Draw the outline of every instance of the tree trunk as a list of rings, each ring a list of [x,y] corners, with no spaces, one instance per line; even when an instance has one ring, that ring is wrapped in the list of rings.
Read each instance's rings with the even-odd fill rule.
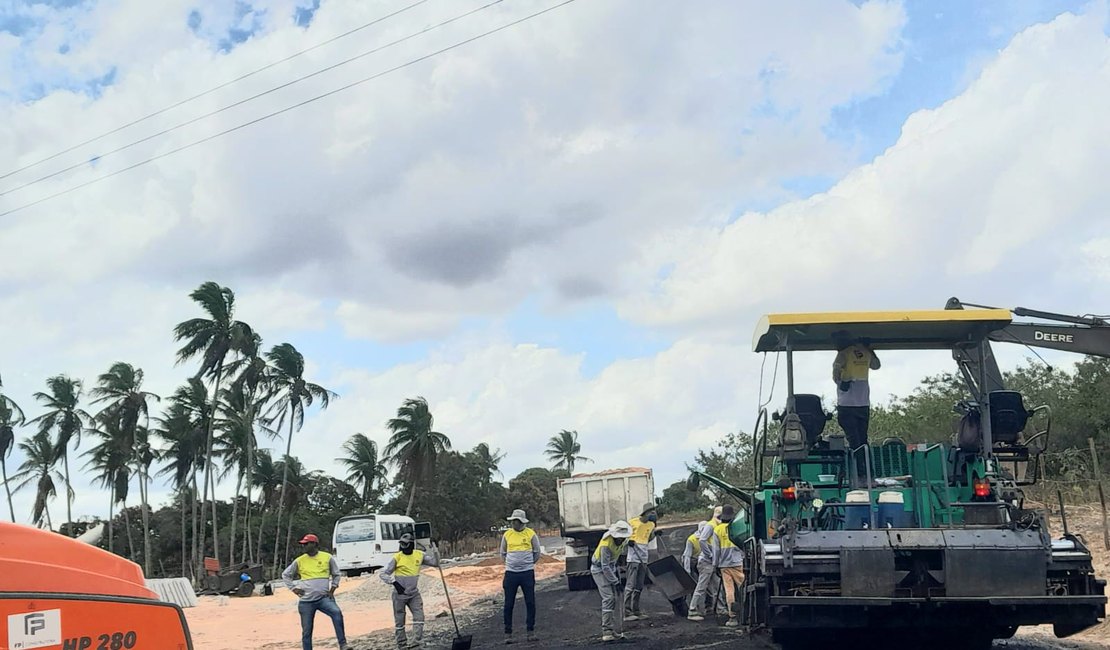
[[[48,529],[53,530],[48,505],[44,505],[44,511]]]
[[[249,481],[246,487],[245,504],[246,510],[244,516],[243,537],[241,551],[241,555],[243,560],[253,564],[254,562],[252,528],[251,530],[253,505]]]
[[[291,534],[293,521],[292,521],[295,508],[290,509],[285,550],[283,557],[282,566],[285,567],[290,563],[289,552],[291,541]]]
[[[150,515],[148,501],[146,471],[141,468],[139,475],[139,482],[142,511],[144,567],[145,576],[150,578],[152,569],[151,565],[152,557],[152,553],[150,533]]]
[[[113,486],[110,490],[110,501],[108,525],[108,551],[114,553],[114,530],[113,526],[114,516],[114,508],[115,498],[114,481]]]
[[[67,535],[73,538],[72,513],[72,492],[70,478],[70,472],[68,460],[68,444],[67,448],[63,450],[63,458],[65,475],[66,491],[67,519]]]
[[[410,495],[406,509],[405,515],[409,517],[413,506],[416,489],[416,481],[414,478],[413,483],[410,491]]]
[[[202,529],[201,540],[206,540],[207,528],[206,513],[208,509],[209,487],[213,477],[213,457],[214,426],[218,404],[218,393],[223,371],[223,360],[218,366],[213,388],[206,435],[205,478],[200,517]],[[213,513],[213,527],[214,531],[213,542],[214,557],[218,560],[219,556],[218,549],[218,534],[216,530],[216,517]],[[197,562],[198,575],[204,575],[202,559],[198,557]],[[211,493],[215,495],[215,488],[212,484]],[[213,503],[213,512],[215,507]]]
[[[13,501],[6,471],[6,463],[4,457],[0,454],[0,470],[2,473],[10,514],[11,520],[14,524],[16,520],[15,516]]]
[[[192,479],[192,488],[190,492],[191,509],[192,543],[192,551],[190,561],[195,584],[199,585],[200,576],[204,575],[202,571],[197,570],[201,562],[199,558],[198,521],[198,508],[197,473],[196,465],[194,463]]]
[[[260,505],[260,521],[257,545],[257,555],[259,563],[263,563],[263,555],[264,531],[267,513],[265,507]]]
[[[128,545],[129,559],[134,563],[136,556],[132,530],[130,524],[129,517],[129,513],[127,509],[126,500],[124,499],[121,503],[125,526],[126,534]]]
[[[279,558],[278,554],[280,546],[280,529],[284,503],[287,497],[289,462],[291,451],[291,446],[294,430],[294,415],[290,412],[289,432],[287,443],[287,449],[283,463],[283,470],[282,489],[278,504],[277,521],[275,526],[276,530],[275,548],[274,555],[274,567],[273,576],[276,578],[278,570],[278,564]]]
[[[188,491],[179,489],[180,504],[179,507],[180,511],[181,533],[181,576],[184,577],[187,575],[188,556],[187,551],[187,540],[186,519],[185,515],[186,507],[185,493]]]
[[[243,557],[253,564],[254,559],[251,535],[251,513],[252,509],[251,490],[253,471],[255,466],[254,455],[254,413],[256,397],[253,390],[251,396],[249,424],[247,443],[247,469],[246,492],[246,509],[244,527],[244,542]]]
[[[239,496],[241,489],[242,479],[243,475],[241,470],[237,478],[236,486],[234,496],[229,545],[229,566],[235,566],[235,545],[237,529],[237,516],[239,504]]]

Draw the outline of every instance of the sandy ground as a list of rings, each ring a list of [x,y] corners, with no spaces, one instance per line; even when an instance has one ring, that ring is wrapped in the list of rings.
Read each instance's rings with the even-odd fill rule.
[[[295,596],[283,587],[276,587],[274,595],[269,597],[256,595],[250,598],[200,597],[198,607],[184,609],[196,650],[291,649],[300,647],[300,627]],[[342,581],[336,599],[343,611],[347,636],[352,639],[382,630],[391,630],[393,625],[390,595],[392,588],[384,584],[376,574]],[[503,566],[455,566],[443,570],[456,609],[465,608],[478,599],[500,594]],[[439,574],[435,569],[427,569],[422,573],[421,586],[427,619],[442,617],[447,611],[447,604]],[[314,648],[336,648],[335,636],[330,620],[322,615],[317,615],[314,633]],[[544,579],[561,575],[565,567],[563,562],[546,558],[537,568],[537,579]]]

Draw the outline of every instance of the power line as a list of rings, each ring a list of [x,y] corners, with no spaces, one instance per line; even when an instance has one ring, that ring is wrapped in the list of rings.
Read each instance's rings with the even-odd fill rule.
[[[385,50],[433,30],[440,28],[501,3],[505,0],[494,0],[486,4],[391,42],[315,71],[246,98],[193,118],[93,157],[91,160],[79,162],[5,190],[0,191],[0,197],[10,194],[82,167],[94,160],[99,161],[107,157],[160,137],[255,100],[371,55]]]
[[[1,180],[32,168],[102,139],[200,98],[317,49],[389,19],[427,2],[429,0],[417,0],[416,2],[391,13],[297,52],[216,86],[141,117],[114,129],[110,130],[51,155],[8,172],[0,176]]]
[[[151,157],[128,166],[0,213],[0,218],[78,190],[137,168],[261,122],[358,86],[482,39],[545,14],[572,3],[577,0],[565,0],[557,4],[464,40],[378,73],[289,106],[187,144]]]

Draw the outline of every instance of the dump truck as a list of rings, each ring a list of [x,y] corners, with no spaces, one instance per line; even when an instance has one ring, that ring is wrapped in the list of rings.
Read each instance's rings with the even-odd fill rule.
[[[192,650],[193,646],[183,611],[177,605],[160,601],[157,594],[146,587],[141,568],[134,563],[106,551],[56,533],[17,524],[0,522],[0,640],[0,648],[7,650],[32,650],[38,648],[69,650],[127,649]]]
[[[1045,512],[1026,502],[1023,489],[1039,480],[1041,458],[1051,438],[1051,410],[1025,405],[1022,394],[1006,386],[991,349],[991,342],[1012,341],[1110,357],[1110,323],[1098,318],[1069,316],[1034,310],[989,308],[952,299],[944,310],[889,312],[773,314],[761,319],[753,341],[754,352],[785,356],[786,404],[769,417],[766,408],[758,412],[751,458],[754,487],[736,486],[701,472],[692,473],[687,487],[699,491],[707,481],[731,495],[743,506],[729,528],[730,539],[744,549],[746,581],[736,604],[742,625],[770,630],[775,640],[789,647],[820,639],[879,633],[887,640],[928,638],[933,646],[989,647],[993,639],[1011,637],[1022,625],[1052,625],[1056,636],[1067,637],[1099,623],[1105,617],[1105,581],[1096,577],[1085,541],[1065,528],[1060,536],[1052,537]],[[891,437],[851,447],[842,433],[826,425],[832,418],[816,390],[801,389],[793,368],[796,353],[836,352],[850,344],[864,344],[875,350],[948,350],[966,383],[967,397],[953,407],[954,436],[950,443],[922,444]],[[1032,317],[1035,322],[1014,322],[1015,315]]]
[[[605,532],[614,523],[621,520],[627,521],[639,515],[644,503],[655,503],[653,475],[650,469],[637,467],[606,470],[594,473],[581,473],[557,481],[557,493],[560,511],[561,534],[566,540],[566,572],[568,587],[571,591],[593,589],[594,585],[590,572],[590,556]]]

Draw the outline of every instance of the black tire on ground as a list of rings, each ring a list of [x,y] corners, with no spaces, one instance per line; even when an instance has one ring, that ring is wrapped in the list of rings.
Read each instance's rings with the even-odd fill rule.
[[[994,638],[999,639],[1008,639],[1013,638],[1016,633],[1018,629],[1018,626],[1010,626],[997,629],[994,635]]]
[[[567,576],[568,591],[579,591],[590,590],[596,588],[596,585],[593,580],[592,576],[587,575],[585,576]]]
[[[235,594],[239,597],[248,597],[252,595],[254,591],[255,586],[252,581],[245,581],[241,582]]]
[[[343,573],[347,578],[352,578],[360,576],[364,572],[360,569],[350,569],[348,570],[344,570]]]

